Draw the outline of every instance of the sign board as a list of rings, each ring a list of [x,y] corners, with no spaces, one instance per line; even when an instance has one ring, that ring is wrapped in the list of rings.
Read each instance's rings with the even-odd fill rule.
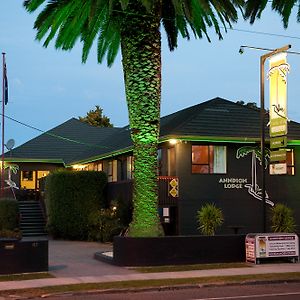
[[[283,136],[287,134],[287,119],[279,118],[273,118],[275,119],[270,119],[270,137],[274,137]]]
[[[289,257],[294,259],[298,261],[299,257],[299,246],[298,237],[296,234],[288,233],[258,233],[254,234],[248,234],[245,241],[246,245],[246,261],[257,263],[259,263],[260,259],[269,258],[284,258]]]
[[[269,79],[269,84],[270,108],[269,112],[270,120],[270,135],[271,137],[284,135],[287,134],[287,74],[289,70],[289,66],[286,58],[287,54],[282,52],[275,55],[270,58],[270,67],[268,75]]]
[[[269,169],[270,175],[282,175],[287,174],[287,164],[285,163],[271,163]]]
[[[271,149],[284,148],[287,146],[287,137],[285,136],[281,136],[279,137],[271,137],[270,140],[270,147]]]
[[[286,161],[286,149],[278,149],[280,150],[272,151],[270,153],[270,162],[273,162]]]

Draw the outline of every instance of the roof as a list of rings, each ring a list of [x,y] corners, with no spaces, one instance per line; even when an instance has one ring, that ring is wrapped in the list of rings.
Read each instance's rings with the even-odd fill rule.
[[[244,105],[220,98],[213,99],[179,111],[161,118],[160,139],[162,141],[172,138],[176,138],[196,140],[222,140],[236,142],[251,142],[260,140],[260,109]],[[129,126],[121,128],[106,128],[94,127],[73,118],[64,123],[14,149],[11,155],[13,160],[19,159],[54,160],[60,160],[66,164],[91,161],[118,153],[130,151],[132,146],[130,134]],[[300,124],[292,121],[288,125],[288,140],[300,140]],[[266,138],[268,129],[266,126]]]
[[[225,138],[227,139],[233,138],[245,139],[243,140],[251,139],[258,140],[260,137],[260,109],[253,107],[236,103],[220,98],[215,98],[213,99],[176,112],[161,119],[161,127],[160,136],[171,136],[186,137],[184,136],[201,137]],[[300,139],[300,124],[295,122],[290,122],[288,126],[288,139]],[[268,129],[266,125],[266,136],[268,136]],[[266,118],[266,124],[268,121],[268,115]]]
[[[102,142],[107,138],[123,129],[120,128],[109,128],[95,127],[82,122],[75,118],[71,118],[58,126],[32,139],[9,152],[6,153],[6,157],[10,157],[12,160],[16,159],[25,161],[34,159],[38,161],[42,160],[50,162],[60,162],[67,164],[73,161],[79,155],[89,149],[109,150],[109,148]]]

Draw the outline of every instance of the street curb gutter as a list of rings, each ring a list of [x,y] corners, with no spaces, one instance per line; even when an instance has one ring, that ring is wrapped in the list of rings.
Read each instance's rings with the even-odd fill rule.
[[[130,293],[136,293],[156,291],[160,291],[179,290],[201,288],[212,287],[229,286],[252,285],[268,284],[291,283],[295,283],[300,282],[300,279],[285,279],[280,280],[256,280],[250,281],[222,283],[223,282],[216,283],[194,284],[188,284],[164,286],[153,287],[141,288],[126,288],[108,289],[90,290],[74,292],[70,291],[71,292],[53,293],[46,294],[39,296],[42,298],[46,298],[56,296],[68,296],[66,295],[74,296],[87,295],[107,294]],[[25,298],[22,299],[30,299],[31,297]]]

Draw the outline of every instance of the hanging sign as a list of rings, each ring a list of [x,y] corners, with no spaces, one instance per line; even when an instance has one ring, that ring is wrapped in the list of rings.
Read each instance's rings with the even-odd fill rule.
[[[272,151],[270,153],[270,162],[280,162],[278,161],[282,162],[286,161],[286,151],[287,153],[286,149],[278,149],[280,150]]]
[[[270,58],[270,67],[268,77],[269,77],[270,97],[270,108],[269,112],[270,120],[270,136],[275,137],[285,135],[287,134],[287,74],[289,70],[289,65],[286,59],[287,53],[280,53],[275,55]]]
[[[270,175],[282,175],[287,174],[287,164],[285,163],[271,163],[269,169]]]
[[[279,136],[281,137],[276,137],[270,138],[270,148],[272,149],[285,148],[287,145],[287,137],[285,136]]]

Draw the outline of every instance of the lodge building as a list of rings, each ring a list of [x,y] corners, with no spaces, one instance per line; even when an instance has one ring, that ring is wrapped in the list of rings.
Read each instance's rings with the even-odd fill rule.
[[[224,216],[224,223],[217,234],[261,232],[263,226],[260,151],[260,112],[257,108],[233,102],[220,98],[216,98],[179,111],[161,118],[161,124],[158,155],[159,212],[166,235],[194,235],[199,233],[196,217],[198,209],[205,203],[213,203],[222,209]],[[90,126],[73,118],[5,154],[7,164],[18,166],[19,170],[10,176],[19,189],[16,193],[21,196],[25,191],[37,196],[41,189],[40,180],[52,171],[59,168],[72,168],[78,170],[91,170],[104,171],[108,176],[107,196],[109,201],[119,197],[124,201],[131,201],[134,176],[134,167],[129,127],[119,128],[99,128]],[[287,165],[286,174],[274,175],[268,163],[266,170],[266,187],[265,196],[267,212],[277,203],[284,203],[293,210],[297,225],[300,226],[300,176],[298,171],[300,167],[300,124],[290,120],[288,126]],[[269,146],[269,134],[266,126],[266,150]]]

